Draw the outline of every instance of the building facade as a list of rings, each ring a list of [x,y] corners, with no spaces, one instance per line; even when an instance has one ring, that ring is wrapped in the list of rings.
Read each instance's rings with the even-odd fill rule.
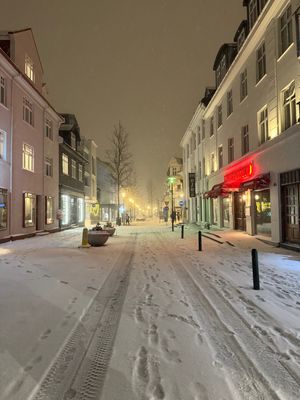
[[[7,240],[34,235],[37,231],[46,230],[52,231],[58,229],[58,222],[56,218],[56,212],[58,205],[58,170],[57,165],[58,143],[58,130],[62,119],[44,96],[43,81],[43,70],[31,29],[26,29],[21,31],[0,33],[0,172],[0,240]],[[46,159],[51,163],[51,174],[46,175]]]
[[[249,234],[262,236],[275,243],[289,242],[300,245],[300,140],[299,109],[298,105],[300,94],[299,83],[300,27],[300,0],[245,0],[243,4],[247,9],[247,19],[243,21],[238,28],[233,42],[222,45],[216,57],[213,68],[215,72],[215,90],[206,93],[198,107],[181,142],[184,158],[185,195],[188,200],[188,221],[245,231]],[[193,172],[196,177],[196,194],[190,197],[188,179]]]
[[[61,138],[59,146],[59,180],[60,218],[60,228],[63,229],[80,226],[84,226],[85,220],[85,187],[84,180],[85,166],[89,161],[84,157],[81,146],[80,128],[74,114],[62,114],[64,121],[60,128],[59,133]]]
[[[182,158],[176,157],[172,157],[168,164],[167,176],[166,191],[164,199],[164,207],[169,207],[169,216],[172,211],[172,205],[175,212],[176,212],[177,220],[182,219],[185,211],[184,195],[183,190],[183,162]]]
[[[116,185],[112,178],[110,168],[108,164],[104,161],[97,157],[97,196],[98,202],[100,206],[100,221],[109,221],[111,222],[116,221],[117,215],[117,190]]]

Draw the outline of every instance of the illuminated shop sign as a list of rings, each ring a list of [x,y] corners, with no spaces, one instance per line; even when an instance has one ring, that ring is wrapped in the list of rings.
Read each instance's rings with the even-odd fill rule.
[[[254,172],[253,161],[249,162],[251,163],[246,164],[239,168],[238,168],[231,172],[225,175],[224,179],[225,185],[233,187],[233,186],[238,187],[239,187],[240,183],[241,183],[247,180],[252,177]]]

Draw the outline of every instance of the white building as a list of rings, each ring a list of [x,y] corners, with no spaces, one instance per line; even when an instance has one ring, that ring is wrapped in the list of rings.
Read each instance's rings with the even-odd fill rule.
[[[300,53],[300,0],[244,0],[244,4],[247,8],[247,19],[240,24],[233,43],[222,45],[215,59],[216,91],[208,90],[199,105],[181,141],[184,158],[185,195],[188,200],[189,222],[208,223],[220,227],[243,230],[252,235],[261,235],[276,243],[284,242],[300,244],[300,133],[298,104],[300,95],[299,59]],[[188,176],[196,173],[196,197],[189,197]]]
[[[183,188],[183,162],[182,158],[172,157],[168,163],[167,178],[166,189],[167,187],[166,193],[164,197],[164,205],[169,207],[169,216],[172,211],[172,204],[177,216],[177,219],[182,219],[184,212],[185,207],[183,197],[184,199]]]

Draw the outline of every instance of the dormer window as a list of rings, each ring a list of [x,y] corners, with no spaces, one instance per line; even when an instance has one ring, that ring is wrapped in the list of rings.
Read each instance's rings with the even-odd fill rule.
[[[76,150],[76,136],[72,131],[71,133],[71,146],[73,150]]]
[[[223,57],[221,59],[220,63],[217,68],[216,71],[216,79],[217,85],[218,87],[224,77],[226,73],[226,57],[224,54]]]
[[[257,19],[258,15],[257,4],[257,0],[250,0],[249,5],[249,28],[252,29]]]
[[[245,30],[242,30],[237,40],[238,51],[240,50],[242,46],[245,41],[246,37],[246,33]]]
[[[31,58],[27,55],[25,57],[25,73],[26,75],[30,80],[34,82],[35,78],[34,73],[34,64]]]

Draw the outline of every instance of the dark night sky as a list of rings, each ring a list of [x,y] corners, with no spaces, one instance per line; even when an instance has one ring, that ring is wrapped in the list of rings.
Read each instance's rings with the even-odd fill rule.
[[[12,30],[32,27],[43,64],[51,102],[58,111],[75,113],[79,122],[82,134],[94,139],[99,147],[99,156],[108,145],[107,138],[119,119],[130,133],[131,148],[134,155],[139,187],[151,179],[157,188],[157,193],[161,195],[168,162],[173,155],[181,156],[179,145],[181,139],[206,86],[214,83],[212,67],[217,51],[223,42],[231,42],[238,26],[247,11],[242,6],[242,0],[25,0],[1,0],[0,30]]]

